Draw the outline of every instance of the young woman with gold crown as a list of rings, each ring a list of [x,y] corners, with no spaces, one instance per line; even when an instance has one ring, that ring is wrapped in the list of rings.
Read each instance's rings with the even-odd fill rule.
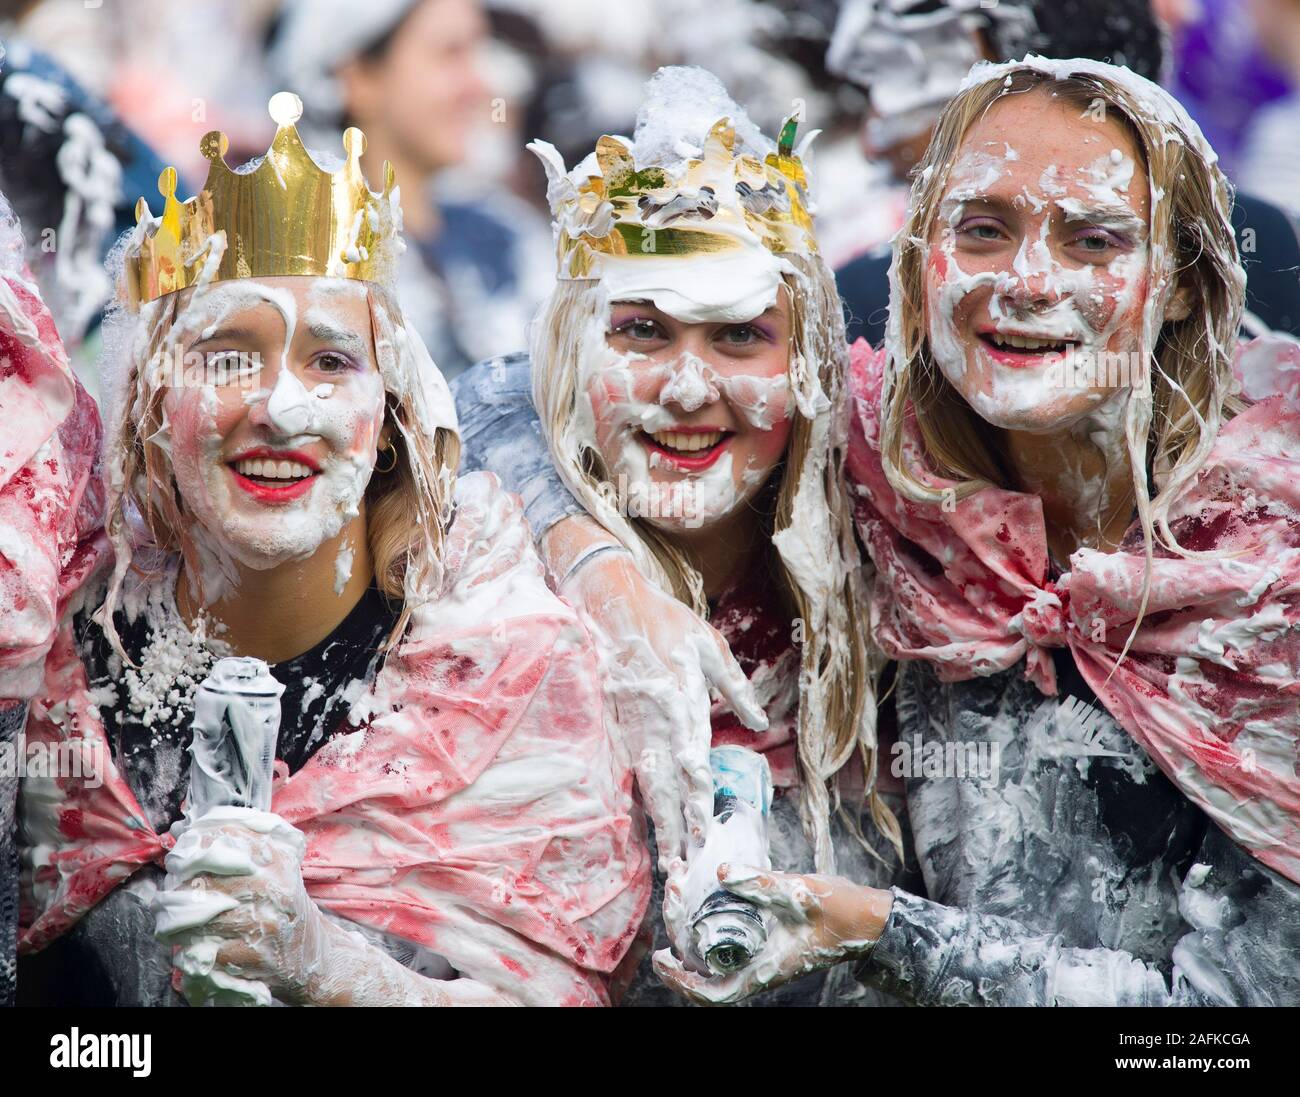
[[[610,716],[628,754],[655,830],[670,938],[700,959],[690,926],[702,895],[717,884],[692,871],[715,834],[710,747],[744,746],[764,755],[776,789],[768,824],[771,858],[778,867],[843,871],[858,880],[888,882],[897,871],[899,826],[876,782],[875,702],[867,646],[862,569],[841,472],[847,428],[841,394],[848,354],[832,276],[817,252],[806,174],[789,120],[775,143],[763,136],[710,73],[671,67],[651,78],[633,138],[603,137],[590,157],[569,173],[544,141],[531,146],[547,166],[559,253],[558,284],[534,324],[531,365],[522,356],[483,363],[457,384],[470,466],[492,468],[529,500],[529,515],[559,591],[581,609],[598,641]],[[789,987],[774,1002],[829,1004],[863,996],[844,972]],[[674,1000],[646,970],[628,995],[628,1003]],[[528,422],[530,386],[550,451]],[[710,702],[708,685],[716,685],[741,718]]]
[[[458,430],[447,388],[416,334],[406,329],[390,289],[401,225],[391,168],[380,194],[371,193],[358,167],[365,139],[355,128],[345,135],[346,161],[329,172],[303,147],[294,126],[302,105],[285,92],[271,100],[278,133],[263,160],[232,172],[221,133],[203,139],[211,167],[203,192],[182,205],[170,171],[159,180],[166,205],[155,219],[141,200],[138,226],[120,248],[125,302],[110,321],[103,371],[113,384],[103,456],[108,497],[99,567],[86,563],[79,591],[62,617],[29,713],[27,740],[78,753],[82,776],[27,777],[21,811],[25,878],[23,948],[47,951],[41,970],[90,1001],[141,1004],[216,1001],[312,1004],[599,1003],[643,916],[651,882],[627,773],[605,736],[592,645],[572,612],[547,590],[523,517],[488,475],[457,476]],[[236,800],[205,810],[213,783],[243,772],[212,753],[210,706],[251,678],[265,686],[252,726],[232,716],[214,726],[238,738],[263,725],[280,692],[280,726],[267,805]]]

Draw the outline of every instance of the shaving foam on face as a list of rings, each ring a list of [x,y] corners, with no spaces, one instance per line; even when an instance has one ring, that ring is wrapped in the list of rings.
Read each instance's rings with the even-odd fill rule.
[[[354,551],[350,541],[345,540],[340,544],[335,561],[334,591],[336,595],[342,595],[353,572],[353,565]]]
[[[384,381],[366,358],[332,384],[306,386],[289,362],[290,344],[299,321],[299,300],[293,289],[243,279],[220,284],[195,299],[177,322],[181,337],[209,338],[244,311],[269,306],[279,312],[285,327],[285,343],[272,384],[253,393],[239,396],[233,387],[215,384],[205,370],[203,383],[169,388],[164,400],[177,487],[197,523],[193,533],[207,559],[231,558],[246,566],[264,570],[289,559],[304,559],[356,517],[373,468],[375,441],[384,416]],[[285,504],[267,505],[247,497],[236,485],[226,463],[239,451],[262,445],[281,450],[325,450],[313,486],[304,496]],[[315,319],[332,316],[333,326],[347,331],[356,324],[328,304],[338,293],[355,294],[354,288],[312,285]]]
[[[1127,69],[1086,58],[1056,59],[1029,54],[1020,61],[997,64],[982,62],[974,66],[963,82],[960,91],[988,82],[1008,82],[1015,71],[1030,70],[1060,82],[1076,75],[1100,77],[1119,87],[1131,100],[1136,114],[1156,135],[1156,139],[1164,144],[1182,144],[1211,170],[1218,162],[1218,156],[1184,107],[1164,89]],[[1144,362],[1151,360],[1164,322],[1167,297],[1177,287],[1173,259],[1164,245],[1157,243],[1150,246],[1140,351]],[[1092,165],[1101,175],[1092,179],[1093,193],[1112,191],[1116,169],[1124,170],[1110,150],[1107,154],[1113,165],[1107,168],[1102,157]],[[1156,224],[1169,200],[1161,181],[1149,174],[1149,224]],[[1216,192],[1210,196],[1228,238],[1232,235],[1227,195]],[[1222,256],[1218,265],[1225,270],[1236,268],[1244,285],[1244,275],[1234,256]],[[1126,430],[1135,431],[1147,416],[1136,409]],[[1200,448],[1205,451],[1211,438],[1207,434]]]
[[[646,446],[644,435],[671,430],[681,419],[723,402],[753,429],[764,433],[787,421],[784,396],[790,391],[785,373],[772,378],[722,373],[709,362],[688,351],[665,363],[635,352],[621,353],[607,342],[607,319],[611,300],[601,282],[598,307],[585,329],[580,356],[580,392],[576,420],[577,437],[600,452],[615,488],[638,490],[647,497],[640,516],[660,528],[681,530],[705,527],[730,515],[762,487],[781,456],[749,452],[739,467],[732,452],[725,452],[709,468],[684,474]],[[742,307],[733,300],[717,305],[696,299],[681,312],[661,309],[682,323],[739,323],[754,319],[774,303],[782,281],[776,273],[770,299],[766,293]],[[679,262],[668,264],[678,268],[711,267],[709,262]],[[680,279],[679,288],[710,281],[696,277]],[[644,287],[633,296],[630,300],[646,300]]]
[[[1023,179],[1022,159],[1032,160],[1031,150],[1019,149],[1002,140],[964,151],[953,166],[940,207],[938,240],[930,245],[927,303],[931,349],[936,365],[983,420],[1007,429],[1055,430],[1090,414],[1130,386],[1073,383],[1083,373],[1070,363],[1086,364],[1093,372],[1119,354],[1136,378],[1142,378],[1140,347],[1143,297],[1150,257],[1144,222],[1124,192],[1133,180],[1135,162],[1116,149],[1074,170],[1053,163],[1036,176],[1038,185]],[[971,204],[1016,176],[1021,182],[1015,197],[1024,231],[1009,269],[995,270],[981,255],[959,255],[959,234]],[[1062,220],[1125,233],[1131,244],[1103,265],[1068,258],[1053,238],[1054,225]],[[996,331],[1049,343],[1072,343],[1068,354],[1044,354],[1039,367],[1009,366],[998,360],[973,333],[987,322]],[[961,311],[968,298],[980,291],[988,297],[984,314]]]
[[[659,310],[684,323],[738,323],[752,320],[774,305],[784,277],[795,272],[791,264],[759,244],[731,253],[683,258],[605,257],[601,269],[601,279],[608,301],[651,301]]]

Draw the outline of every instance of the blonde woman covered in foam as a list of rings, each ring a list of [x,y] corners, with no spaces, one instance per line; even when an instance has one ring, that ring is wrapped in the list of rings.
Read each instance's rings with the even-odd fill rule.
[[[121,250],[124,305],[112,319],[104,366],[114,385],[103,456],[109,495],[99,562],[84,561],[79,591],[61,621],[26,728],[29,741],[77,749],[85,765],[72,775],[28,776],[22,791],[25,951],[45,950],[22,981],[58,1003],[179,1004],[172,976],[189,1002],[334,1005],[605,1004],[608,980],[641,923],[651,883],[628,773],[605,736],[592,644],[571,610],[549,592],[520,511],[485,473],[457,479],[458,429],[446,385],[392,298],[393,261],[401,247],[393,172],[373,194],[360,173],[361,132],[346,133],[347,160],[332,173],[304,149],[294,126],[302,105],[284,92],[271,101],[278,132],[265,158],[236,172],[225,166],[222,134],[203,139],[212,166],[202,194],[182,205],[166,172],[162,215],[142,214]],[[256,656],[283,688],[271,812],[219,807],[199,816],[187,794],[195,689],[219,656]]]
[[[780,875],[738,865],[719,872],[729,888],[766,907],[780,927],[763,962],[731,979],[705,980],[663,953],[657,967],[681,991],[704,1002],[734,1001],[775,982],[852,957],[864,983],[920,1005],[1294,1005],[1300,998],[1300,720],[1294,698],[1300,689],[1300,409],[1262,374],[1245,370],[1243,400],[1232,371],[1245,282],[1229,224],[1229,189],[1196,125],[1165,91],[1126,70],[1092,61],[1031,59],[974,69],[944,113],[913,185],[909,218],[895,245],[889,339],[882,353],[855,344],[851,385],[857,409],[847,465],[860,487],[857,525],[876,568],[869,607],[875,641],[897,662],[895,764],[907,779],[907,812],[924,890],[865,888],[838,877]]]
[[[698,69],[663,69],[650,81],[633,138],[602,138],[592,156],[569,173],[549,145],[533,145],[547,166],[560,255],[559,281],[532,329],[531,385],[550,450],[539,454],[526,398],[528,362],[520,357],[482,363],[457,387],[466,424],[467,464],[490,467],[524,495],[559,591],[581,609],[598,640],[610,712],[637,774],[668,882],[664,911],[671,939],[682,942],[698,882],[683,869],[712,818],[709,746],[739,743],[766,755],[777,789],[770,827],[773,863],[791,869],[842,872],[862,881],[893,879],[900,827],[876,783],[875,704],[868,653],[861,563],[841,471],[847,427],[840,395],[848,358],[832,276],[817,253],[807,176],[790,121],[776,144],[764,137],[712,76]],[[772,1002],[841,1002],[863,997],[846,972],[792,986]],[[628,1002],[673,1001],[647,968]],[[749,725],[709,699],[710,681]],[[556,504],[555,469],[577,502]]]

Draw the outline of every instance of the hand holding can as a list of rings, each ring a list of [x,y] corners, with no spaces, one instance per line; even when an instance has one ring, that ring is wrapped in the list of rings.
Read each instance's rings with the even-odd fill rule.
[[[690,941],[697,958],[715,975],[726,975],[747,966],[766,942],[767,933],[760,910],[752,903],[717,885],[717,867],[726,862],[770,868],[767,828],[773,790],[769,767],[763,755],[739,746],[714,747],[710,754],[714,788],[714,813],[704,846],[692,855],[688,878],[696,884],[688,887],[691,914]]]
[[[265,661],[253,658],[224,658],[218,661],[196,691],[191,754],[190,780],[185,828],[167,859],[168,878],[150,903],[160,938],[171,941],[181,934],[192,935],[175,951],[174,962],[182,974],[182,988],[192,1004],[269,1005],[273,999],[266,985],[221,968],[216,961],[223,940],[219,936],[202,934],[201,927],[216,916],[239,905],[219,893],[191,888],[189,877],[204,870],[191,863],[206,856],[206,845],[196,837],[202,827],[219,827],[222,814],[238,821],[245,818],[231,808],[257,813],[269,813],[283,687],[273,678]]]

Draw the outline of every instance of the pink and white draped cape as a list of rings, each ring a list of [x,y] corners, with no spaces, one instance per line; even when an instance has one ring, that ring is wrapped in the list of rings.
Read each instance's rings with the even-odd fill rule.
[[[325,909],[443,955],[456,971],[536,1005],[608,1004],[607,978],[623,958],[640,927],[650,892],[649,862],[629,770],[616,762],[603,726],[594,650],[573,611],[548,591],[521,510],[488,473],[459,480],[442,596],[416,609],[412,627],[351,713],[360,729],[331,738],[299,772],[277,781],[271,809],[307,836],[303,876],[309,895]],[[22,949],[42,948],[144,864],[160,863],[174,837],[156,833],[115,764],[75,646],[70,619],[62,621],[46,663],[43,687],[31,703],[27,742],[97,744],[81,753],[97,779],[27,780],[20,814],[27,834]]]
[[[989,487],[950,507],[908,501],[890,488],[880,460],[880,407],[885,355],[860,340],[851,350],[852,429],[847,471],[857,490],[857,524],[875,567],[870,615],[875,639],[892,659],[928,661],[943,682],[999,673],[1023,662],[1025,676],[1047,696],[1057,693],[1050,648],[1068,648],[1090,689],[1168,777],[1238,843],[1286,878],[1300,883],[1300,409],[1280,395],[1261,400],[1226,424],[1198,478],[1170,510],[1170,526],[1183,548],[1213,555],[1182,557],[1157,547],[1146,611],[1127,656],[1119,658],[1140,611],[1145,565],[1140,529],[1132,528],[1118,551],[1077,550],[1066,573],[1052,579],[1041,499]],[[904,457],[918,470],[925,468],[919,428],[908,419]],[[953,483],[930,473],[927,480],[940,489]]]
[[[40,687],[41,668],[63,606],[84,577],[85,566],[94,560],[94,545],[104,500],[96,469],[101,429],[95,404],[73,374],[52,317],[25,271],[0,270],[0,703],[28,698]]]

